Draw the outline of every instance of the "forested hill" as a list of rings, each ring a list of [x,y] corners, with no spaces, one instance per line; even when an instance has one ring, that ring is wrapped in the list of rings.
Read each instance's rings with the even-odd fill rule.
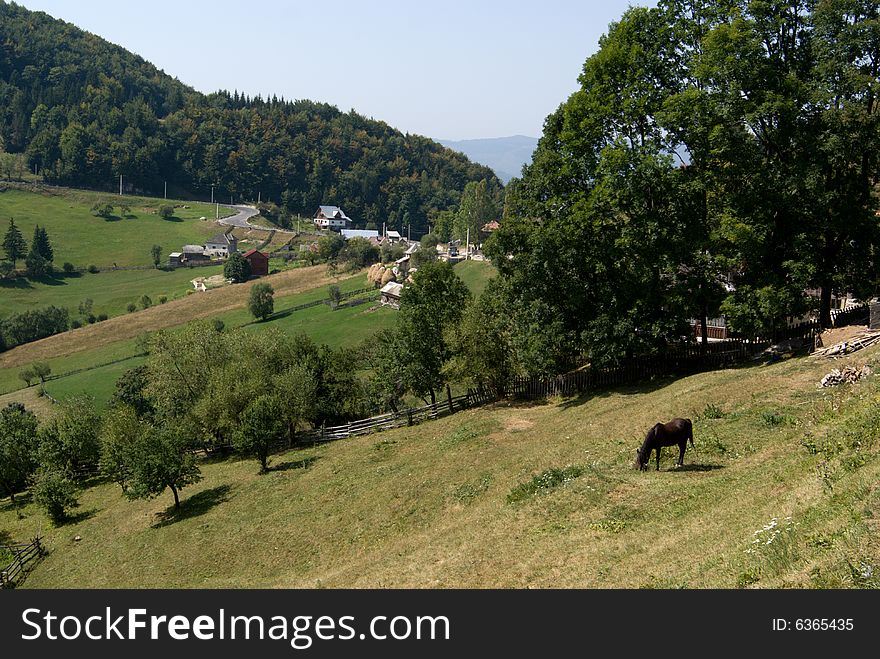
[[[415,234],[424,230],[432,213],[456,206],[466,183],[487,178],[495,188],[500,185],[492,171],[424,137],[403,134],[383,123],[322,103],[246,97],[223,91],[206,96],[170,77],[140,57],[61,20],[0,0],[0,148],[25,154],[31,170],[36,167],[51,183],[113,190],[122,174],[127,189],[145,193],[162,193],[165,180],[176,195],[209,196],[213,184],[218,199],[262,199],[284,204],[291,213],[310,214],[321,203],[337,204],[361,224],[389,222],[389,229],[411,223]]]

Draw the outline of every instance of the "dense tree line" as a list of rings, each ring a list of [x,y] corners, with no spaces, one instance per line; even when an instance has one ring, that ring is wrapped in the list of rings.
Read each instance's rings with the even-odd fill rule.
[[[876,2],[857,0],[726,0],[664,0],[655,8],[630,8],[601,40],[599,51],[585,62],[578,90],[549,117],[533,161],[506,189],[505,220],[489,248],[502,279],[493,287],[512,330],[507,337],[523,370],[554,374],[580,355],[596,363],[654,350],[688,335],[687,320],[724,312],[733,328],[747,334],[772,332],[817,305],[824,325],[830,321],[831,291],[851,292],[864,299],[877,291],[879,238],[874,189],[880,169],[880,10]],[[818,304],[804,292],[819,289]]]
[[[214,184],[217,199],[270,199],[290,212],[310,216],[322,202],[339,205],[360,224],[399,229],[408,225],[420,236],[437,213],[456,206],[466,183],[487,178],[500,187],[492,171],[426,138],[403,134],[384,123],[322,103],[246,96],[225,91],[203,96],[137,56],[64,22],[10,3],[0,3],[4,37],[0,52],[0,145],[10,152],[25,152],[29,166],[54,183],[115,190],[120,174],[136,191],[160,193],[166,180],[180,193],[208,197]]]

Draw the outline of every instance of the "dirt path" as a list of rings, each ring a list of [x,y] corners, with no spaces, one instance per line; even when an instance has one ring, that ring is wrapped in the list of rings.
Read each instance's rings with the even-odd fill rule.
[[[0,368],[15,368],[35,362],[97,348],[122,340],[134,338],[145,332],[182,325],[193,320],[210,317],[246,306],[251,286],[259,282],[271,283],[277,297],[300,293],[320,286],[334,283],[337,279],[328,275],[326,265],[321,265],[287,271],[242,284],[228,286],[190,295],[167,303],[53,336],[17,347],[0,355]]]

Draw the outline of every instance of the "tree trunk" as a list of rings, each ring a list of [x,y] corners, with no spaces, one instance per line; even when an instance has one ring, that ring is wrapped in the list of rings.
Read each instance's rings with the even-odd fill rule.
[[[432,406],[436,405],[436,397],[435,392],[432,387],[432,389],[428,390],[430,391],[431,403]]]
[[[174,497],[175,503],[175,509],[179,509],[180,508],[180,504],[178,492],[177,488],[173,485],[169,486],[172,491]]]
[[[261,466],[261,473],[265,473],[268,472],[268,453],[262,453],[259,455],[259,459]]]
[[[708,347],[708,304],[704,297],[701,303],[700,315],[701,331],[701,356],[705,357]]]
[[[821,328],[826,329],[832,327],[831,310],[831,301],[832,289],[830,286],[822,285],[820,291],[820,308],[819,319]]]

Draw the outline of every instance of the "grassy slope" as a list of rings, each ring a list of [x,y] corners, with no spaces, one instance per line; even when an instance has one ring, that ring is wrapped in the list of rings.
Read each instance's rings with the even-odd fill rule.
[[[284,313],[302,303],[327,298],[330,279],[321,277],[323,266],[288,271],[268,279],[276,287],[275,316],[265,323],[254,323],[244,307],[246,297],[239,286],[211,292],[213,304],[202,294],[189,295],[184,299],[129,316],[47,339],[0,355],[0,395],[25,386],[18,376],[19,371],[34,361],[45,360],[56,374],[108,363],[139,352],[134,339],[140,332],[164,326],[172,326],[196,317],[217,317],[231,327],[245,325],[252,331],[274,324],[290,332],[304,332],[318,342],[334,346],[354,346],[378,331],[393,324],[396,313],[387,308],[376,308],[372,305],[343,307],[334,312],[324,305],[291,313]],[[91,370],[47,383],[46,388],[53,397],[60,398],[79,392],[90,393],[100,404],[107,400],[117,376],[138,362],[125,362]],[[344,292],[367,287],[366,275],[357,275],[338,281],[340,289]],[[482,286],[492,271],[491,266],[481,264],[468,279],[470,286]],[[97,280],[106,274],[86,275]]]
[[[876,523],[880,508],[880,405],[880,378],[831,390],[817,390],[818,378],[840,362],[803,358],[770,365],[721,371],[547,404],[486,407],[418,426],[291,452],[273,458],[280,469],[258,477],[255,462],[231,460],[203,465],[204,481],[183,491],[184,514],[177,520],[165,519],[170,493],[152,501],[127,502],[114,484],[97,484],[83,492],[78,522],[49,530],[41,514],[29,503],[20,519],[6,502],[0,504],[0,531],[16,539],[30,538],[42,525],[51,553],[27,580],[28,587],[290,586],[639,587],[833,586],[878,585],[860,575],[880,560]],[[648,426],[677,414],[694,417],[697,453],[687,453],[685,470],[674,470],[668,451],[660,472],[636,472],[631,467],[635,449]],[[568,465],[581,465],[584,475],[518,503],[507,503],[509,491],[541,471]],[[758,555],[745,554],[757,529],[790,515],[794,531],[779,536]],[[851,364],[878,359],[880,349],[853,355]],[[722,411],[719,419],[700,416],[709,404]]]
[[[200,217],[214,218],[216,210],[210,204],[114,195],[60,188],[45,188],[38,192],[0,187],[0,216],[3,220],[2,231],[7,230],[8,218],[13,217],[26,240],[30,242],[36,224],[46,228],[53,246],[56,267],[68,261],[81,268],[91,264],[110,267],[115,261],[119,266],[148,265],[152,263],[150,248],[155,244],[162,246],[164,254],[178,250],[185,244],[200,243],[223,229],[211,221],[198,221]],[[108,220],[92,215],[90,210],[97,201],[113,203],[117,214],[122,203],[129,205],[131,213],[123,219],[116,215]],[[158,207],[164,204],[186,204],[189,208],[176,208],[174,219],[164,220],[156,214]],[[221,208],[222,214],[231,214],[229,210]]]
[[[497,272],[494,267],[489,262],[483,261],[461,261],[454,266],[454,270],[471,291],[474,297],[478,297],[486,287],[490,278],[494,276]]]
[[[198,276],[205,277],[222,273],[222,266],[211,266],[197,269],[184,268],[172,271],[157,270],[111,271],[94,274],[86,273],[69,276],[60,274],[35,281],[25,279],[5,280],[0,281],[0,294],[3,298],[3,314],[10,314],[53,305],[68,308],[72,319],[78,317],[78,304],[88,298],[94,300],[93,311],[95,315],[102,313],[114,316],[126,313],[128,304],[133,302],[140,307],[140,298],[147,294],[155,304],[162,295],[170,299],[181,297],[192,289],[191,280]]]

